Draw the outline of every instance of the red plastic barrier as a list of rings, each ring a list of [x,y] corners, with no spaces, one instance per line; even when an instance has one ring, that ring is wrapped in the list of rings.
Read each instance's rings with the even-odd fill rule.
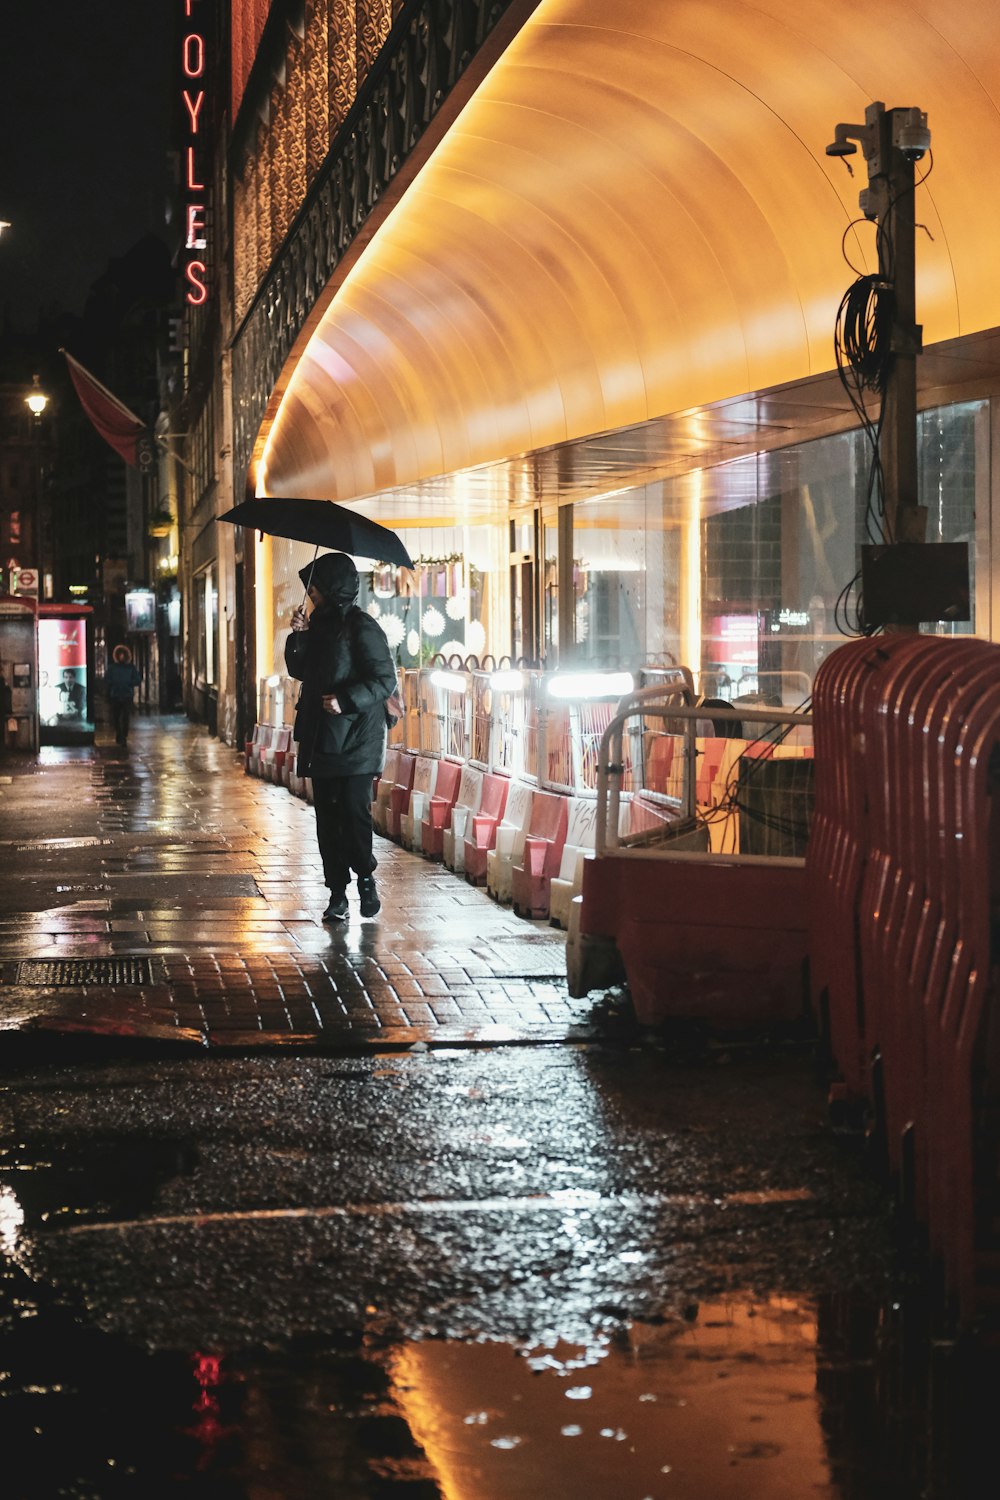
[[[252,737],[245,742],[245,773],[259,775],[260,757],[261,751],[269,744],[273,726],[257,723],[254,727]]]
[[[923,638],[884,675],[879,702],[869,705],[865,739],[870,751],[868,770],[876,782],[869,795],[871,844],[879,853],[870,868],[879,876],[861,894],[861,955],[864,989],[869,1001],[870,1042],[879,1059],[879,1122],[884,1128],[887,1161],[906,1200],[919,1215],[926,1215],[929,1111],[926,1089],[928,1035],[925,1005],[936,987],[928,960],[927,929],[940,927],[942,879],[954,849],[952,797],[941,780],[940,756],[952,760],[947,744],[957,732],[962,700],[977,692],[982,666],[994,659],[984,642]]]
[[[696,801],[703,806],[709,806],[713,800],[712,792],[719,773],[728,743],[728,739],[721,737],[699,739],[698,744],[696,786]]]
[[[859,900],[870,852],[866,805],[866,749],[861,725],[865,694],[877,694],[879,679],[897,654],[911,651],[913,636],[854,641],[839,648],[819,668],[813,690],[813,736],[815,755],[815,799],[805,866],[812,1002],[839,1075],[835,1086],[854,1108],[869,1100],[871,1050],[859,961]]]
[[[1000,1037],[995,1019],[998,981],[995,926],[1000,906],[1000,651],[993,647],[994,661],[976,672],[938,739],[945,792],[946,835],[953,846],[943,884],[942,912],[925,1003],[928,1039],[927,1096],[930,1101],[928,1196],[937,1220],[930,1241],[942,1254],[948,1287],[954,1287],[963,1320],[971,1318],[990,1298],[993,1314],[1000,1314],[1000,1236],[997,1232],[997,1186],[1000,1178],[996,1131],[1000,1113]]]
[[[386,835],[397,842],[401,839],[401,827],[400,822],[402,815],[408,811],[416,760],[415,755],[399,755],[397,759],[392,789],[386,814]]]
[[[484,778],[482,795],[479,810],[472,816],[472,836],[464,840],[465,875],[471,883],[482,884],[486,878],[488,852],[495,847],[497,829],[505,811],[510,782],[507,778],[488,773]]]
[[[806,1011],[806,894],[804,866],[795,862],[741,863],[736,859],[676,856],[647,859],[609,854],[584,863],[580,933],[614,939],[622,959],[636,1016],[643,1025],[658,1025],[673,1020],[702,1022],[713,1028],[739,1029],[799,1020]]]
[[[268,746],[260,751],[260,775],[275,784],[281,784],[283,764],[290,748],[292,731],[290,727],[282,726],[274,729]]]
[[[549,889],[552,878],[558,873],[568,825],[568,798],[560,794],[536,791],[532,800],[530,819],[524,841],[522,861],[512,865],[512,903],[516,914],[545,919],[549,913]]]
[[[463,765],[457,762],[441,761],[438,767],[434,793],[429,802],[427,816],[422,820],[421,833],[421,850],[425,857],[437,860],[442,859],[444,833],[449,826],[454,805],[457,799]]]
[[[945,1287],[962,1322],[1000,1310],[1000,1028],[997,1022],[997,914],[1000,909],[1000,647],[973,639],[901,636],[844,647],[821,668],[814,693],[816,807],[808,856],[811,961],[815,981],[827,987],[832,1051],[845,1085],[864,1095],[885,1147],[886,1159],[906,1204],[927,1228],[931,1249],[943,1268]]]

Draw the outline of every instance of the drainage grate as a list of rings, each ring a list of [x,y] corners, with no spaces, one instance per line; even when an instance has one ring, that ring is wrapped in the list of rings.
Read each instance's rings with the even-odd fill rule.
[[[71,958],[23,960],[18,963],[16,982],[24,985],[47,986],[128,986],[149,985],[157,982],[153,959],[147,957],[125,956],[96,956],[88,959]]]

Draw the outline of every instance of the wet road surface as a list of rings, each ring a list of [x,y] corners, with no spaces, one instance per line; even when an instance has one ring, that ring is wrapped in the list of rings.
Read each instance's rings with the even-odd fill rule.
[[[606,1023],[598,1008],[565,998],[559,934],[515,918],[452,877],[384,844],[380,850],[385,916],[331,935],[323,927],[309,809],[240,775],[231,752],[176,722],[165,736],[140,723],[134,765],[113,760],[102,747],[0,785],[10,877],[3,884],[0,1086],[0,1407],[5,1496],[434,1497],[457,1500],[547,1496],[634,1500],[823,1496],[844,1500],[992,1495],[978,1466],[998,1388],[991,1351],[931,1337],[919,1274],[900,1265],[889,1206],[859,1154],[834,1140],[807,1048],[771,1045],[679,1055]],[[152,984],[35,984],[23,964],[54,957],[130,957],[162,964]],[[270,1002],[255,965],[289,959]],[[10,829],[10,813],[45,822],[40,840]],[[440,968],[457,1012],[428,999]],[[306,989],[320,997],[307,1027],[296,1010]],[[197,994],[177,980],[215,973]],[[421,993],[408,996],[400,961]]]

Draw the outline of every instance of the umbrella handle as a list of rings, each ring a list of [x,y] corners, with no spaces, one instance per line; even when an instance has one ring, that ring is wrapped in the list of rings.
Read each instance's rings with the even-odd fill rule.
[[[311,564],[308,579],[306,583],[302,607],[304,609],[309,597],[309,588],[311,584],[312,575],[318,555],[319,549],[319,544],[317,544],[314,551],[314,555]]]

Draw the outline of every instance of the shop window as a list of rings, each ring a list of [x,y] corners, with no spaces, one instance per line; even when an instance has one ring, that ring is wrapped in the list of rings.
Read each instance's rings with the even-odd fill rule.
[[[201,687],[216,687],[218,682],[218,593],[214,567],[209,567],[196,575],[192,592],[194,671],[197,684]]]

